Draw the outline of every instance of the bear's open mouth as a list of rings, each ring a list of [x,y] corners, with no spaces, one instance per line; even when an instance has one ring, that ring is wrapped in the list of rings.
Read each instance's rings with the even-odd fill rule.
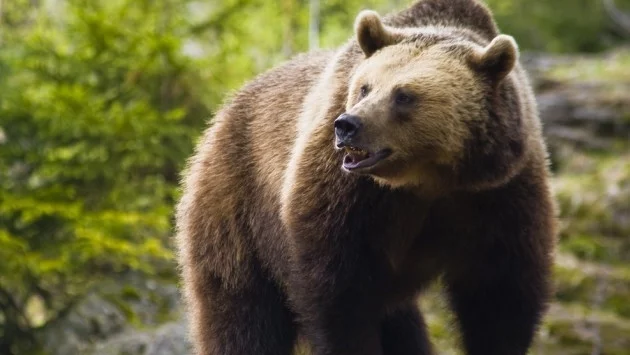
[[[375,165],[380,161],[386,158],[391,154],[391,150],[387,149],[384,149],[374,153],[368,151],[357,147],[351,146],[345,146],[346,154],[343,160],[343,166],[346,170],[350,171],[358,169],[371,167]]]

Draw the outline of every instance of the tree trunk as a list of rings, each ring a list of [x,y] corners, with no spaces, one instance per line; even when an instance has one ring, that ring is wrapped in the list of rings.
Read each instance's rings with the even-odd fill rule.
[[[309,50],[314,50],[319,48],[319,25],[320,9],[320,5],[319,0],[310,0],[309,3]]]

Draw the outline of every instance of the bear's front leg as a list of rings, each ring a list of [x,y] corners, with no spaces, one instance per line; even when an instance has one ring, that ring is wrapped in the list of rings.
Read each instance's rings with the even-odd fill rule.
[[[485,269],[471,267],[471,272],[448,280],[448,290],[450,301],[458,319],[467,355],[525,355],[530,347],[538,325],[544,312],[549,290],[546,280],[549,274],[549,269],[536,270],[532,260],[510,253],[508,249],[495,248],[493,253],[504,253],[504,255],[493,254],[484,254],[488,259],[479,258],[489,263]]]
[[[389,289],[386,261],[379,254],[373,240],[383,239],[388,218],[385,209],[389,206],[385,199],[385,192],[377,189],[369,180],[352,178],[342,175],[331,175],[302,184],[297,184],[299,193],[292,194],[286,205],[285,221],[291,241],[291,273],[287,287],[287,293],[301,325],[301,331],[311,344],[315,355],[382,355],[381,333],[381,320],[383,315],[385,294]],[[328,183],[334,186],[320,186]]]
[[[465,241],[444,277],[451,304],[458,319],[467,355],[525,355],[530,347],[545,310],[551,291],[551,276],[554,233],[553,209],[550,201],[542,190],[529,186],[524,186],[504,200],[492,192],[480,197],[480,203],[474,205],[476,215],[461,224],[466,225],[470,234],[462,233],[456,238]]]
[[[294,268],[288,292],[300,322],[302,333],[311,344],[314,355],[382,355],[381,334],[381,325],[380,321],[384,288],[380,282],[381,277],[361,251],[361,246],[357,245],[352,246],[341,243],[336,246],[338,252],[309,249],[303,252]]]
[[[382,336],[383,350],[385,355],[429,355],[433,354],[431,344],[429,340],[425,323],[416,303],[415,298],[413,300],[394,309],[388,313],[382,322]]]

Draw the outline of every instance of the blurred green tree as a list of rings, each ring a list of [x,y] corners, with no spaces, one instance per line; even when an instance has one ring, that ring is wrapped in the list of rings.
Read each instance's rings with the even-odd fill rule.
[[[493,10],[497,21],[502,31],[515,36],[520,46],[524,49],[553,52],[594,52],[604,50],[613,46],[626,42],[630,39],[630,32],[612,19],[604,4],[608,0],[558,0],[554,1],[534,0],[485,0]],[[616,11],[630,15],[630,0],[616,0],[612,2],[616,7]]]
[[[58,316],[95,282],[129,269],[152,273],[159,262],[169,260],[171,255],[166,243],[170,230],[170,216],[178,174],[209,111],[197,87],[199,64],[182,54],[182,46],[189,30],[184,1],[92,1],[71,0],[52,13],[42,4],[34,9],[28,1],[14,3],[3,12],[3,46],[0,52],[0,127],[2,134],[0,149],[0,322],[0,354],[17,353],[30,343],[32,331]],[[42,314],[32,316],[28,307],[36,302],[45,304]]]

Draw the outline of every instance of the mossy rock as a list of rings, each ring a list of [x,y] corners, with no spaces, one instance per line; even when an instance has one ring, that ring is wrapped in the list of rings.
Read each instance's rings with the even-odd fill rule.
[[[537,339],[536,344],[533,348],[531,354],[586,355],[592,354],[594,349],[598,348],[601,354],[627,355],[630,348],[630,320],[621,318],[609,312],[595,311],[580,304],[556,304],[551,307],[550,311]]]

